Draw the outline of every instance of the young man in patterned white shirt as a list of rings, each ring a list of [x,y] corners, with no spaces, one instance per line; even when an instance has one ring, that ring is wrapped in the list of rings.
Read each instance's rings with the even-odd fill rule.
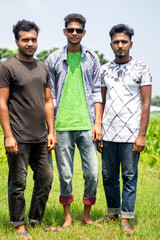
[[[123,24],[120,24],[113,27],[110,32],[111,42],[111,47],[115,55],[114,61],[108,62],[101,67],[102,90],[103,106],[103,117],[102,121],[103,141],[103,149],[98,148],[102,153],[102,168],[103,182],[108,208],[108,215],[103,219],[107,221],[116,220],[121,213],[121,226],[124,232],[128,234],[132,234],[135,232],[130,225],[129,219],[134,218],[134,210],[136,195],[136,190],[138,174],[138,161],[140,152],[144,150],[145,144],[145,137],[149,120],[151,92],[151,86],[152,78],[148,66],[142,62],[131,57],[129,53],[133,43],[131,40],[134,34],[134,30]],[[122,204],[121,206],[120,193],[120,184],[119,180],[120,174],[120,164],[122,171],[123,186],[122,195]]]

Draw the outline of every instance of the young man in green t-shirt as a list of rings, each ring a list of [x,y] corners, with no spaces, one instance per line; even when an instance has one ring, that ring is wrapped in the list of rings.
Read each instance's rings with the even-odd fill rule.
[[[57,141],[58,143],[55,151],[57,164],[59,175],[61,192],[60,195],[60,203],[63,204],[65,216],[65,220],[62,228],[71,226],[72,220],[70,213],[70,205],[73,201],[72,188],[73,164],[75,145],[76,144],[80,152],[82,162],[83,176],[85,181],[83,201],[84,205],[84,209],[82,217],[82,224],[92,224],[90,217],[91,206],[95,203],[98,178],[98,167],[96,142],[101,140],[102,133],[101,126],[101,96],[100,67],[99,60],[96,54],[84,48],[80,43],[86,32],[84,29],[85,27],[86,20],[81,14],[70,14],[65,17],[65,27],[63,31],[65,36],[67,37],[67,46],[51,54],[47,59],[47,63],[50,70],[52,89],[51,87],[52,96],[55,106],[55,127],[57,134]]]

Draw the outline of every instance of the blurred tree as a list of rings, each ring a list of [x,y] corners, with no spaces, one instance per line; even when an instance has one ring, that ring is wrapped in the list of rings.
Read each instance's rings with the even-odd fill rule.
[[[37,58],[41,61],[45,61],[48,56],[48,55],[57,50],[58,50],[58,48],[54,48],[49,50],[44,50],[40,52],[37,54],[36,55]],[[100,61],[101,66],[102,65],[108,62],[108,60],[104,58],[104,54],[102,52],[100,55],[99,51],[95,51],[95,52],[98,56]]]
[[[156,97],[152,98],[151,103],[152,106],[155,106],[160,107],[160,96],[154,96]]]
[[[99,51],[96,50],[95,53],[98,55],[101,66],[102,65],[108,62],[108,60],[104,58],[104,54],[102,52],[100,55]]]
[[[50,54],[55,51],[59,49],[58,48],[54,48],[49,50],[44,50],[36,54],[36,58],[37,56],[38,60],[43,61],[47,60],[46,59],[49,55]]]
[[[6,48],[0,48],[0,63],[1,63],[7,59],[17,54],[18,50],[10,50]]]

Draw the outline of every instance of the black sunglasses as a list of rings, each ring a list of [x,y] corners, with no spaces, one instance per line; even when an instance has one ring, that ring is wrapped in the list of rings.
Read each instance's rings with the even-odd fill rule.
[[[84,29],[79,28],[81,29],[68,28],[67,28],[66,29],[68,33],[73,33],[75,30],[77,34],[82,34],[84,30]]]

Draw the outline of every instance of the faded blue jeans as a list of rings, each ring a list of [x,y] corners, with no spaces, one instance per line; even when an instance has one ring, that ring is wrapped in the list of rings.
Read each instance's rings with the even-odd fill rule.
[[[84,186],[84,190],[83,203],[87,205],[91,205],[95,204],[98,179],[98,169],[97,150],[96,143],[92,141],[92,130],[85,130],[81,131],[57,131],[57,145],[55,150],[57,166],[59,174],[60,186],[61,191],[60,196],[60,204],[69,204],[73,201],[72,188],[73,166],[75,147],[75,143],[79,150],[81,156],[83,175],[85,181]]]
[[[137,155],[133,154],[133,143],[123,143],[111,142],[103,141],[102,164],[102,168],[103,184],[105,192],[107,202],[108,210],[108,214],[116,215],[121,213],[121,217],[129,219],[134,217],[134,209],[136,196],[136,192],[138,175],[138,166],[139,154]],[[122,203],[121,205],[120,188],[120,184],[119,180],[120,176],[120,166],[121,164],[122,178],[123,182],[122,197]]]

